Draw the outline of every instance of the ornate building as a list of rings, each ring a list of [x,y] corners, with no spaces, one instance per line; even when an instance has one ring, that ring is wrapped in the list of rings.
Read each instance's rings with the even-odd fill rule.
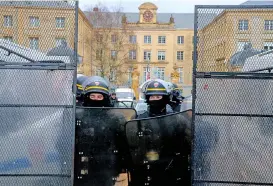
[[[125,65],[128,70],[128,83],[131,84],[131,75],[133,66],[137,66],[137,69],[140,74],[139,81],[141,83],[150,78],[158,78],[171,81],[171,75],[174,69],[174,66],[177,66],[176,70],[179,74],[178,81],[178,86],[183,87],[184,95],[190,94],[192,85],[193,43],[193,24],[194,26],[193,18],[194,18],[193,14],[181,13],[177,14],[165,13],[158,13],[158,7],[152,3],[143,3],[138,7],[139,11],[138,13],[125,13],[121,18],[121,27],[131,30],[133,34],[129,36],[128,40],[132,44],[137,44],[137,48],[132,50],[128,49],[127,53],[128,53]],[[85,12],[87,17],[90,16],[90,12]],[[93,68],[93,73],[95,73],[96,68]]]

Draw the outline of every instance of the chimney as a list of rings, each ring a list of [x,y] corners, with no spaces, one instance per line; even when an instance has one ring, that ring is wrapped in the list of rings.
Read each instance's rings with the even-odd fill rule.
[[[94,12],[98,12],[99,11],[98,7],[94,7],[93,10]]]

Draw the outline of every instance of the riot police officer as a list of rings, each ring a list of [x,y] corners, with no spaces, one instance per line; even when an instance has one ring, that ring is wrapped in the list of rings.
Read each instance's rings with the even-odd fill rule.
[[[76,178],[81,174],[81,169],[87,169],[88,173],[84,179],[77,179],[75,181],[75,185],[80,185],[84,186],[91,185],[97,185],[110,186],[114,185],[119,174],[121,173],[124,166],[123,160],[124,154],[129,153],[124,151],[126,145],[125,143],[124,131],[121,130],[126,122],[124,115],[112,108],[101,108],[104,107],[111,107],[109,89],[108,83],[101,77],[96,76],[92,76],[83,83],[84,99],[83,106],[88,108],[76,108],[76,120],[81,120],[81,125],[76,127],[76,142],[77,140],[76,149]],[[89,160],[84,167],[82,161],[81,163],[83,157],[89,159]],[[81,151],[82,156],[78,155]],[[89,108],[90,107],[96,107],[94,108]]]
[[[118,102],[116,95],[116,94],[114,91],[111,95],[110,99],[111,101],[112,106],[115,107],[117,106],[117,100]]]
[[[169,103],[172,108],[174,112],[180,112],[181,105],[181,101],[182,102],[184,98],[181,94],[177,85],[173,83],[173,85],[171,93],[171,99],[170,103]]]
[[[90,107],[111,107],[111,105],[109,93],[109,89],[106,81],[101,77],[97,76],[93,76],[85,81],[83,85],[84,87],[84,101],[83,106]]]
[[[144,113],[138,116],[138,118],[141,118],[154,117],[169,114],[174,112],[168,103],[170,102],[170,94],[168,93],[166,85],[164,85],[164,82],[156,80],[149,82],[144,93],[146,100],[147,105],[148,103],[148,110]]]
[[[77,81],[76,88],[77,86],[76,97],[76,106],[82,106],[83,100],[83,89],[82,85],[84,82],[88,77],[86,76],[79,76],[77,77]]]

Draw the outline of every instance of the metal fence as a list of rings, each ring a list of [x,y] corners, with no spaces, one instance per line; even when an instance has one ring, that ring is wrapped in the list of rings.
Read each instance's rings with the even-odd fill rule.
[[[0,122],[1,126],[0,137],[0,142],[1,146],[0,151],[0,185],[72,185],[73,171],[73,150],[75,131],[75,89],[77,60],[77,44],[78,2],[54,0],[56,1],[0,1],[0,20],[1,18],[0,41]]]
[[[259,6],[255,5],[241,5],[239,6],[195,6],[195,13],[194,67],[193,92],[193,136],[194,140],[192,162],[192,185],[207,185],[273,185],[273,177],[272,166],[273,158],[272,154],[273,146],[273,124],[273,101],[272,97],[273,83],[273,74],[268,71],[273,65],[273,21],[272,17],[273,9],[272,5]]]

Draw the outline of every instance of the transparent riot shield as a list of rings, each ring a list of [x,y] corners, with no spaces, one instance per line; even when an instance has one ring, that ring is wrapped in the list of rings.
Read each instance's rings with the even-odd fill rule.
[[[189,111],[182,112],[153,118],[129,121],[126,125],[126,135],[132,160],[130,169],[131,185],[185,185],[190,185],[189,159],[190,151],[190,141],[191,119]]]
[[[75,157],[75,177],[74,186],[96,185],[111,186],[115,185],[118,175],[124,173],[128,166],[129,159],[128,154],[128,147],[125,136],[125,123],[128,121],[136,118],[136,111],[133,109],[111,108],[90,108],[78,107],[76,110],[76,134]]]

